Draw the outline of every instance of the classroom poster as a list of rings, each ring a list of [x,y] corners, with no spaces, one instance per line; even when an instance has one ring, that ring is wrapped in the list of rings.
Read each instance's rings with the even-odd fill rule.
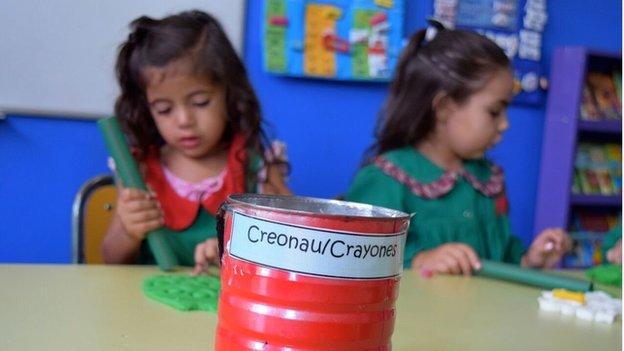
[[[434,17],[452,27],[477,31],[495,41],[506,53],[513,63],[516,95],[514,99],[515,103],[534,105],[542,104],[544,97],[543,90],[541,86],[542,76],[541,51],[542,41],[542,34],[548,18],[547,9],[547,0],[434,0]]]
[[[402,47],[404,0],[265,0],[263,24],[263,45],[264,69],[272,73],[293,76],[343,80],[378,81],[389,81]]]

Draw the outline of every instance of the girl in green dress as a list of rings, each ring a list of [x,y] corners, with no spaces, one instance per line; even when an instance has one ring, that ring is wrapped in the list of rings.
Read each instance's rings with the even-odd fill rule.
[[[399,61],[388,99],[381,114],[374,143],[346,196],[347,200],[388,207],[414,214],[407,237],[404,266],[441,273],[470,275],[473,269],[480,269],[480,258],[520,264],[527,267],[553,267],[571,246],[570,238],[562,229],[548,229],[538,235],[527,250],[510,231],[507,201],[502,170],[484,157],[487,150],[499,142],[503,133],[509,126],[506,110],[512,98],[513,82],[509,59],[495,43],[481,35],[463,30],[447,30],[438,25],[437,32],[431,40],[424,29],[412,36]]]
[[[120,91],[114,110],[132,147],[150,192],[120,186],[114,215],[102,245],[103,256],[106,263],[152,263],[153,259],[145,240],[150,231],[164,226],[167,231],[165,239],[180,265],[195,266],[194,273],[199,273],[209,266],[219,264],[215,224],[218,207],[231,193],[258,192],[269,194],[292,194],[285,183],[283,170],[287,163],[267,141],[263,129],[259,103],[247,77],[246,70],[217,20],[209,14],[199,11],[188,11],[158,19],[143,16],[131,22],[131,32],[117,54],[116,70]]]

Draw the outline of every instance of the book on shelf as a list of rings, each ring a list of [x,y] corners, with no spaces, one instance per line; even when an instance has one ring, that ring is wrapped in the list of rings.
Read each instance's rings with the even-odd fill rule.
[[[585,120],[595,121],[602,120],[621,120],[622,116],[621,87],[621,72],[615,71],[610,74],[599,72],[588,72],[586,76],[586,80],[582,91],[580,113],[580,119]]]
[[[602,233],[584,232],[570,232],[570,236],[572,240],[572,248],[563,258],[563,266],[567,268],[587,268],[595,265],[599,265],[603,262],[602,247]]]
[[[607,144],[603,147],[605,147],[606,156],[614,183],[615,189],[615,193],[617,194],[621,193],[622,187],[622,149],[621,145],[615,144]]]
[[[621,150],[621,146],[617,144],[607,144],[579,143],[577,150],[574,168],[572,191],[573,194],[593,195],[605,195],[603,196],[617,195],[621,193],[622,171]]]
[[[620,71],[613,71],[613,80],[616,91],[616,96],[619,100],[620,106],[620,112],[621,114],[622,96],[622,72]]]
[[[600,213],[584,210],[578,210],[573,213],[570,230],[577,232],[598,232],[602,233],[607,232],[617,224],[618,217],[618,213]]]
[[[581,103],[580,116],[582,120],[598,120],[601,118],[600,113],[598,110],[594,95],[590,88],[587,85],[583,87],[582,92]]]
[[[563,266],[569,268],[586,268],[603,263],[604,259],[602,252],[602,242],[605,235],[617,225],[619,218],[622,215],[618,213],[605,214],[578,210],[572,214],[572,218],[569,231],[573,244],[571,251],[563,257]]]
[[[563,266],[567,268],[587,268],[592,266],[601,264],[603,261],[601,246],[601,237],[599,233],[577,232],[571,232],[570,235],[573,243],[572,248],[563,258]]]

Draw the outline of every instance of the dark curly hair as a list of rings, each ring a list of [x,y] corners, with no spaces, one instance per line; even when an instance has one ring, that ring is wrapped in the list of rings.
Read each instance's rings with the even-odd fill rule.
[[[497,70],[510,68],[510,61],[502,49],[494,42],[482,35],[464,30],[450,30],[439,28],[433,40],[427,41],[425,28],[412,35],[398,62],[388,98],[379,116],[375,132],[376,142],[366,151],[364,163],[369,163],[375,157],[391,150],[417,144],[432,131],[435,123],[435,112],[432,105],[437,94],[443,92],[454,101],[461,103],[485,85],[487,81]]]
[[[264,157],[267,139],[261,125],[262,121],[259,102],[248,79],[245,67],[236,53],[217,20],[209,14],[195,10],[156,19],[145,16],[136,19],[130,23],[131,32],[125,42],[120,45],[116,65],[116,74],[121,90],[115,104],[115,113],[128,137],[131,145],[139,150],[140,154],[145,155],[151,147],[163,145],[164,141],[158,131],[151,115],[146,96],[146,67],[163,67],[176,60],[188,57],[192,62],[193,73],[208,77],[213,83],[224,87],[227,118],[227,124],[222,143],[229,143],[234,134],[241,133],[246,137],[246,148],[256,150],[260,157]]]

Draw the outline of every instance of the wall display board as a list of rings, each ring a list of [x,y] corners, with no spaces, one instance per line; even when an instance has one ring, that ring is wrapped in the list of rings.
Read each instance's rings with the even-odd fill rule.
[[[547,7],[547,0],[434,0],[434,17],[440,21],[452,27],[477,31],[495,41],[506,53],[513,63],[516,95],[513,103],[533,105],[543,104],[543,88],[545,84],[542,75],[541,55],[542,51],[542,34],[548,18]]]
[[[404,0],[265,0],[263,27],[264,68],[267,72],[290,76],[363,81],[389,81],[402,47]]]

